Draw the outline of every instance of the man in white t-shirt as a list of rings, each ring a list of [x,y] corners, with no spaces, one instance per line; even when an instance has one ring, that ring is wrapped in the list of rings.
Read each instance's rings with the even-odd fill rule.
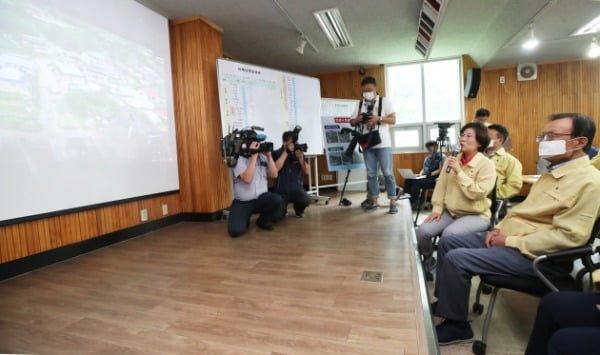
[[[356,126],[363,139],[358,141],[363,149],[364,158],[367,169],[368,188],[368,197],[361,205],[365,209],[370,210],[379,207],[378,201],[379,189],[378,176],[377,172],[379,166],[385,178],[386,191],[390,200],[389,214],[394,214],[398,212],[396,204],[396,184],[393,171],[392,150],[390,131],[390,125],[394,125],[396,121],[395,113],[392,104],[387,98],[379,96],[376,91],[376,80],[372,77],[365,77],[361,83],[363,98],[356,116],[351,122],[352,126]]]

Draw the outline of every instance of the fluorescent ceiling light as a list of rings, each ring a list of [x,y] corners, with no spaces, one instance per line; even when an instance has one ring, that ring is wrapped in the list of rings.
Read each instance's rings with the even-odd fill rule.
[[[597,33],[600,31],[600,16],[598,16],[571,34],[571,36],[575,36],[582,35]]]
[[[353,47],[353,44],[340,13],[338,8],[333,8],[331,9],[323,10],[314,12],[313,14],[324,33],[334,49]]]
[[[528,50],[532,50],[533,49],[539,45],[539,42],[535,36],[533,27],[531,24],[529,27],[529,37],[522,45],[523,48]]]
[[[600,45],[598,45],[596,38],[597,37],[594,37],[589,47],[588,53],[588,57],[593,58],[595,58],[600,57]]]

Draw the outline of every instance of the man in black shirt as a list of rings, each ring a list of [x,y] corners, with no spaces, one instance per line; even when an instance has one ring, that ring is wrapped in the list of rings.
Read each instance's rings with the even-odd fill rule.
[[[438,144],[434,141],[428,141],[425,146],[429,153],[425,159],[424,158],[423,168],[417,175],[418,179],[405,179],[404,191],[410,194],[410,199],[413,209],[417,207],[418,200],[420,189],[435,188],[435,183],[440,171],[440,168],[443,164],[445,156],[442,154],[438,153]]]
[[[272,155],[278,170],[278,177],[276,181],[274,191],[282,196],[284,203],[281,217],[284,217],[287,211],[287,204],[291,202],[294,206],[295,213],[297,218],[303,218],[305,209],[311,202],[309,195],[304,191],[303,184],[303,176],[310,173],[310,167],[301,150],[296,148],[293,139],[293,131],[287,131],[283,133],[282,140],[283,144],[281,148],[273,151]]]

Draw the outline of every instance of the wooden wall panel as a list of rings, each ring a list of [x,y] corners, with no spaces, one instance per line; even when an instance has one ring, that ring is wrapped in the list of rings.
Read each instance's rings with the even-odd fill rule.
[[[466,100],[465,108],[467,117],[473,117],[476,110],[481,107],[485,107],[491,110],[490,122],[504,124],[510,131],[513,148],[511,152],[522,162],[524,173],[533,175],[536,171],[537,149],[535,137],[547,122],[548,115],[561,112],[580,112],[593,118],[598,126],[600,122],[600,101],[598,100],[600,92],[600,60],[582,60],[538,65],[538,76],[537,80],[518,82],[516,74],[516,67],[483,69],[482,74],[482,80],[479,92],[476,98]],[[598,147],[600,140],[597,133],[593,144]],[[505,84],[499,84],[499,76],[505,76]]]
[[[147,207],[149,214],[149,222],[162,218],[162,203],[168,204],[169,215],[181,213],[179,193],[167,195],[95,209],[5,226],[0,226],[0,263],[6,262],[89,239],[101,235],[120,230],[140,224],[139,210]]]
[[[216,68],[216,61],[222,54],[221,32],[197,17],[189,20],[171,22],[170,26],[177,137],[181,199],[182,210],[189,212],[212,213],[227,207],[231,203],[229,172],[220,155],[219,146],[221,131]]]

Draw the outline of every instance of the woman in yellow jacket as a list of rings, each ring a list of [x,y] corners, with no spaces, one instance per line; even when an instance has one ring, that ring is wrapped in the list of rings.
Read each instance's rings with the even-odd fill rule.
[[[477,121],[464,125],[460,132],[460,153],[455,157],[449,157],[444,165],[433,193],[432,200],[433,209],[416,231],[419,249],[423,258],[423,262],[427,271],[431,270],[434,266],[432,238],[436,236],[460,235],[483,231],[489,228],[491,200],[487,197],[494,187],[496,176],[495,164],[481,153],[488,147],[490,141],[486,127]]]

